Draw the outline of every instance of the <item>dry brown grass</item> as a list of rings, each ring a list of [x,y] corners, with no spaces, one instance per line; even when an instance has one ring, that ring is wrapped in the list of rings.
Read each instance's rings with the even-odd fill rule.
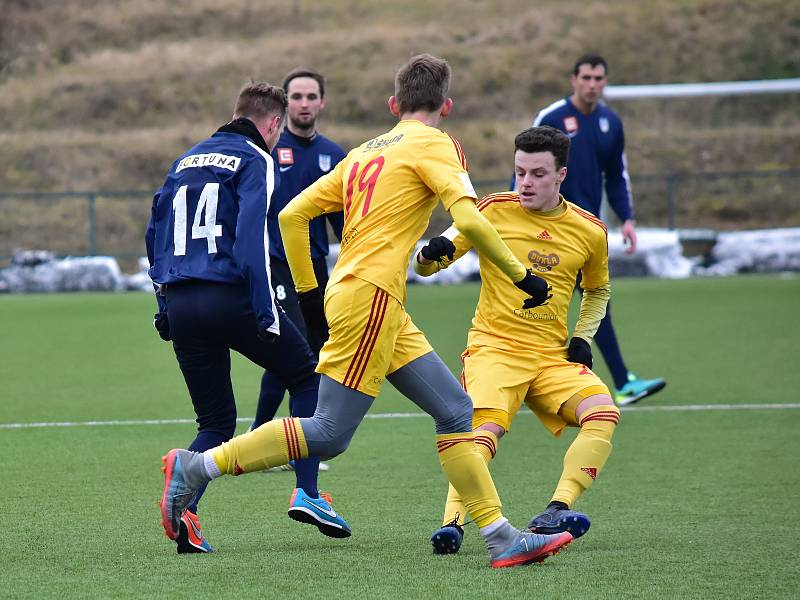
[[[457,107],[444,126],[465,145],[475,179],[505,181],[510,173],[510,145],[514,134],[530,124],[535,111],[569,92],[568,72],[577,54],[599,49],[610,62],[613,83],[679,82],[796,76],[800,69],[800,13],[791,1],[679,0],[670,2],[546,0],[542,2],[454,0],[445,5],[415,0],[398,3],[350,0],[207,0],[98,2],[86,0],[18,0],[0,8],[0,190],[153,189],[159,185],[165,170],[175,156],[229,118],[233,97],[240,84],[251,78],[279,82],[286,71],[300,63],[315,66],[328,76],[328,105],[321,129],[348,148],[392,126],[385,104],[397,65],[422,50],[447,57],[454,69],[452,92]],[[800,167],[800,100],[795,96],[616,103],[626,123],[631,173]]]

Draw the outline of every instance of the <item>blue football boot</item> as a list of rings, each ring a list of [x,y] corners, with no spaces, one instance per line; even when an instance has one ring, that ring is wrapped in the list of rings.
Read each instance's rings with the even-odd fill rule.
[[[331,506],[332,501],[329,495],[320,492],[320,498],[310,498],[302,488],[295,488],[291,497],[288,512],[288,516],[294,520],[316,526],[320,532],[329,537],[340,538],[350,537],[352,533],[350,526]]]
[[[618,406],[623,406],[635,403],[644,398],[652,395],[663,389],[666,385],[666,381],[662,378],[650,379],[640,379],[632,373],[629,373],[627,382],[620,389],[615,391],[614,400]]]
[[[432,535],[430,540],[433,547],[433,554],[454,554],[458,552],[463,541],[464,531],[462,526],[458,524],[459,516],[458,514],[455,519],[436,530]]]
[[[573,538],[578,538],[586,533],[590,527],[591,522],[586,514],[580,512],[566,509],[562,509],[554,506],[549,508],[532,518],[528,525],[528,529],[534,532],[542,534],[553,534],[561,532],[569,532]]]

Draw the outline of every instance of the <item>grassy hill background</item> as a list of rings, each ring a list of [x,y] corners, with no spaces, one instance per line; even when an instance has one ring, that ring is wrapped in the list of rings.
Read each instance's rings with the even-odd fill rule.
[[[629,84],[797,77],[800,72],[800,7],[784,0],[676,0],[669,2],[496,1],[452,0],[448,3],[329,0],[325,2],[233,0],[156,1],[20,0],[0,4],[0,191],[151,190],[159,185],[169,164],[178,154],[228,120],[239,85],[251,78],[279,82],[290,67],[314,65],[328,77],[328,106],[320,128],[347,148],[392,126],[386,106],[396,68],[412,55],[424,51],[448,58],[455,72],[451,90],[456,109],[442,126],[462,141],[474,180],[489,181],[480,191],[494,191],[510,178],[513,135],[530,124],[535,111],[570,92],[568,77],[575,58],[586,51],[599,51],[609,60],[611,83]],[[706,99],[617,101],[611,104],[625,120],[628,156],[640,223],[664,226],[666,186],[642,175],[657,173],[687,173],[800,168],[800,99],[797,94]],[[708,185],[701,179],[683,180],[674,192],[682,226],[700,225],[733,228],[800,224],[797,178],[769,178],[754,182],[722,177]]]

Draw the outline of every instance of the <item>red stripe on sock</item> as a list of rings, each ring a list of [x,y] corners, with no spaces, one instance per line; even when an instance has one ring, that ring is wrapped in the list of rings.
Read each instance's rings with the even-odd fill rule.
[[[618,424],[620,418],[616,416],[606,416],[594,415],[580,422],[581,427],[582,426],[590,421],[600,421],[613,422],[614,424]]]
[[[437,451],[441,453],[441,452],[461,443],[474,443],[474,438],[456,438],[452,439],[437,441]]]
[[[489,449],[492,459],[496,454],[496,447],[491,439],[483,436],[475,437],[475,443],[484,446]]]
[[[299,459],[299,442],[293,418],[285,418],[283,421],[285,436],[286,434],[288,452],[290,460],[294,460]]]
[[[599,411],[588,414],[581,419],[580,424],[582,424],[587,421],[591,420],[597,416],[606,417],[615,417],[618,421],[620,414],[616,411]]]

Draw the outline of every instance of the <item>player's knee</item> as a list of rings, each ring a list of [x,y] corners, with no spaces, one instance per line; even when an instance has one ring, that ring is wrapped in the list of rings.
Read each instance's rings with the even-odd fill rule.
[[[595,386],[590,395],[581,398],[577,395],[570,400],[573,404],[576,420],[580,422],[591,411],[597,411],[599,407],[603,407],[604,410],[610,407],[619,415],[619,410],[611,398],[610,394],[605,386]]]
[[[327,440],[321,445],[320,450],[317,454],[324,460],[328,460],[342,454],[349,446],[352,436],[340,435]]]
[[[448,410],[446,415],[435,416],[436,428],[437,434],[455,433],[462,432],[471,431],[472,427],[472,413],[473,407],[471,398],[464,391],[459,388],[459,394],[455,394],[448,403]]]
[[[356,429],[342,430],[332,419],[321,418],[318,414],[304,422],[303,428],[310,455],[317,456],[323,459],[330,459],[344,452],[347,448]]]
[[[474,430],[484,429],[492,432],[498,439],[502,437],[509,428],[509,422],[508,413],[499,409],[489,408],[476,408],[473,413],[472,422],[472,426]]]
[[[582,409],[579,405],[579,410],[576,415],[578,420],[579,426],[583,429],[599,426],[614,428],[619,422],[620,418],[620,411],[608,395],[606,403],[595,403]]]
[[[474,428],[474,431],[488,431],[492,433],[498,440],[503,437],[506,431],[503,427],[495,423],[491,422],[487,422],[480,425]]]

